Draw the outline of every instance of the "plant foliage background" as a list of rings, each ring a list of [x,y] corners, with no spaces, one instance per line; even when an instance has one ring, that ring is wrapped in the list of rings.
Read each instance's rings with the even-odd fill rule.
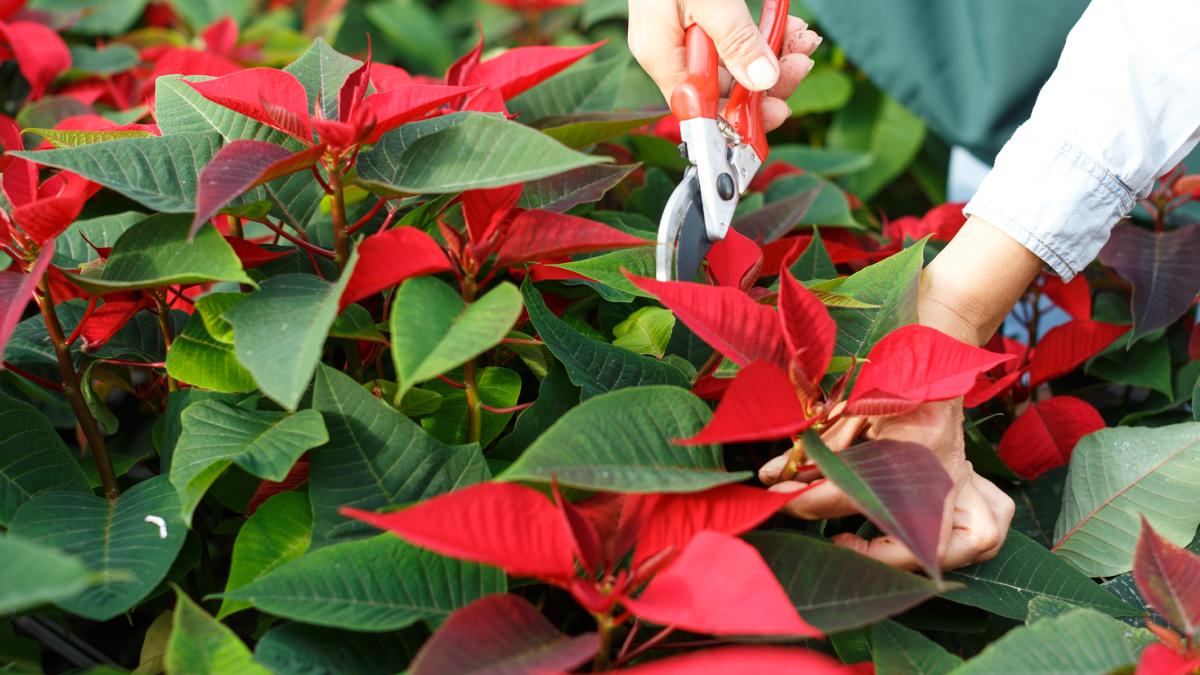
[[[18,0],[0,4],[1,104],[0,329],[0,667],[15,672],[259,673],[544,672],[620,668],[648,672],[1116,672],[1190,673],[1197,668],[1200,568],[1193,541],[1200,519],[1199,333],[1194,330],[1200,236],[1185,207],[1200,196],[1200,177],[1174,171],[1115,234],[1096,265],[1069,284],[1044,276],[985,350],[915,326],[919,270],[962,225],[961,205],[943,203],[948,148],[827,43],[791,104],[796,117],[773,136],[772,160],[742,202],[732,237],[715,248],[703,284],[653,282],[653,237],[664,203],[683,169],[676,128],[624,46],[624,1],[211,0]],[[843,415],[890,415],[965,395],[968,458],[1016,500],[1014,528],[994,561],[942,574],[935,563],[939,516],[950,479],[923,446],[872,441],[832,454],[815,434]],[[787,497],[762,489],[752,472],[788,448],[847,491],[866,516],[808,523],[776,515]],[[906,543],[924,564],[923,574],[895,570],[830,543],[836,533],[884,531]]]

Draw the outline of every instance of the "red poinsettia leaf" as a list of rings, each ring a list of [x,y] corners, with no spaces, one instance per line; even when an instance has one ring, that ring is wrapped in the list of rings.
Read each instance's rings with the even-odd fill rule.
[[[556,504],[571,535],[574,546],[574,553],[586,571],[594,571],[601,565],[603,554],[603,543],[596,523],[578,506],[563,498],[556,481],[552,485],[552,493]]]
[[[270,181],[312,167],[320,158],[324,148],[314,146],[295,153],[281,146],[266,142],[253,140],[235,140],[225,144],[199,173],[196,195],[196,213],[192,223],[192,235],[222,209],[248,190]]]
[[[31,21],[15,21],[10,23],[0,22],[0,38],[6,41],[16,61],[19,70],[30,86],[30,99],[38,99],[43,95],[51,83],[71,65],[71,56],[66,44],[56,31],[45,25]]]
[[[9,164],[6,170],[0,177],[0,184],[7,199],[13,207],[21,207],[32,203],[38,198],[39,178],[38,167],[35,163],[25,159],[8,156]]]
[[[310,466],[309,459],[305,455],[294,464],[283,481],[261,481],[258,487],[247,504],[245,515],[252,515],[262,504],[275,495],[294,490],[307,482],[309,478]]]
[[[934,207],[919,219],[914,217],[904,217],[885,223],[884,233],[887,238],[901,244],[907,240],[917,241],[929,235],[935,240],[950,241],[967,220],[963,213],[964,203],[946,203]]]
[[[1133,576],[1138,589],[1149,604],[1169,623],[1188,637],[1195,636],[1200,629],[1200,556],[1176,545],[1158,535],[1143,515],[1141,533],[1137,544],[1133,566]]]
[[[998,365],[1014,359],[1012,355],[996,353],[961,342],[932,328],[919,325],[909,325],[897,329],[880,340],[868,354],[868,360],[859,373],[848,403],[847,412],[857,415],[891,415],[906,412],[926,402],[946,400],[962,396],[974,388],[978,376]]]
[[[1081,274],[1073,278],[1070,282],[1064,283],[1059,277],[1047,274],[1044,278],[1041,289],[1044,294],[1074,319],[1079,320],[1091,320],[1092,306],[1091,290],[1085,276]]]
[[[780,271],[780,289],[778,303],[780,322],[792,358],[811,383],[817,384],[825,374],[833,354],[837,335],[837,326],[822,301],[793,277],[786,268]]]
[[[1132,304],[1134,331],[1131,339],[1136,340],[1148,333],[1171,324],[1188,310],[1200,289],[1200,266],[1195,262],[1200,254],[1200,223],[1159,233],[1132,225],[1120,225],[1114,228],[1108,242],[1099,255],[1104,264],[1114,269],[1133,286]]]
[[[450,65],[446,72],[445,81],[447,85],[463,86],[470,83],[471,74],[481,61],[484,43],[482,31],[479,39],[473,48]]]
[[[583,0],[487,0],[493,4],[507,7],[511,9],[525,11],[545,11],[558,8],[582,4]]]
[[[714,243],[707,256],[711,271],[718,285],[746,290],[755,283],[763,268],[764,258],[763,249],[752,240],[734,229],[729,229],[726,238]]]
[[[1023,369],[1005,374],[999,378],[994,380],[983,374],[979,376],[975,385],[964,397],[964,407],[973,408],[989,401],[1010,389],[1019,382],[1020,378],[1026,373]]]
[[[1194,675],[1200,668],[1200,657],[1193,657],[1183,656],[1161,643],[1155,643],[1147,646],[1142,653],[1137,664],[1135,675]]]
[[[107,300],[90,314],[83,323],[80,329],[80,336],[82,343],[82,348],[86,351],[98,349],[106,343],[141,310],[146,307],[145,301],[139,300]]]
[[[719,352],[739,365],[745,366],[757,361],[768,361],[786,369],[790,360],[777,313],[773,308],[756,302],[740,289],[704,285],[688,282],[664,282],[626,274],[633,284],[656,297],[699,337]]]
[[[37,243],[42,244],[53,239],[66,230],[79,214],[87,200],[98,190],[99,186],[78,175],[68,172],[60,172],[43,184],[38,190],[36,200],[13,209],[10,214],[13,221]]]
[[[792,175],[802,175],[806,172],[802,169],[783,161],[777,161],[770,164],[758,172],[749,185],[749,191],[754,192],[765,192],[767,189],[776,179]]]
[[[683,655],[654,661],[618,671],[625,675],[728,675],[732,673],[739,675],[780,675],[786,673],[802,673],[806,675],[847,675],[856,671],[821,653],[803,649],[768,646],[739,646],[689,652]]]
[[[25,150],[20,129],[13,118],[6,115],[0,114],[0,149],[6,152],[0,153],[0,172],[6,172],[9,167],[17,158],[10,155],[6,151],[19,150]]]
[[[302,84],[291,74],[284,71],[268,68],[253,68],[238,71],[218,78],[201,82],[186,82],[190,86],[207,99],[213,102],[292,135],[306,144],[311,144],[312,136],[307,104],[307,94]]]
[[[551,580],[566,580],[574,575],[574,545],[571,534],[555,505],[540,492],[518,484],[489,482],[474,485],[423,501],[401,511],[379,514],[348,508],[341,509],[343,514],[395,533],[411,543],[446,556],[496,566],[516,576],[528,576]]]
[[[226,16],[209,25],[200,35],[208,51],[219,54],[228,54],[232,52],[237,43],[239,31],[236,21],[232,17]]]
[[[497,265],[506,266],[529,261],[541,261],[548,258],[620,248],[630,248],[654,244],[639,237],[623,232],[603,223],[580,217],[541,210],[520,211],[511,221],[497,253]]]
[[[488,243],[500,226],[512,216],[523,190],[523,185],[516,184],[492,189],[471,190],[463,193],[461,197],[462,210],[470,242],[476,246],[482,246]]]
[[[622,600],[628,610],[642,619],[665,626],[672,626],[693,632],[723,635],[762,635],[820,637],[822,633],[801,618],[784,590],[759,553],[749,544],[731,535],[712,531],[701,531],[694,536],[676,560],[653,578],[638,598]]]
[[[599,637],[595,631],[574,636],[565,635],[524,598],[510,594],[497,594],[484,597],[451,614],[434,634],[421,647],[408,670],[414,675],[442,675],[452,673],[503,673],[508,674],[563,673],[572,671],[593,657],[600,647]]]
[[[606,569],[611,570],[633,547],[639,536],[647,510],[653,503],[654,495],[601,493],[575,505],[577,513],[589,520],[597,535],[600,546],[599,563]]]
[[[151,81],[165,75],[201,75],[219,77],[241,71],[242,67],[237,63],[221,55],[185,47],[168,47],[156,58],[152,60],[153,66]]]
[[[269,250],[255,243],[239,237],[226,236],[225,239],[241,262],[243,269],[251,269],[260,266],[277,259],[290,255],[294,251],[289,249],[279,250]]]
[[[670,549],[677,556],[697,533],[706,529],[738,536],[760,524],[797,496],[795,493],[780,493],[743,485],[726,485],[695,493],[677,493],[653,495],[639,534],[633,564],[635,569],[643,562]]]
[[[451,269],[450,262],[436,241],[423,231],[410,227],[398,227],[368,236],[358,247],[359,258],[341,298],[341,308],[398,284],[409,277],[443,272]]]
[[[374,114],[376,121],[376,128],[367,142],[377,142],[382,134],[403,124],[420,119],[429,113],[462,96],[478,89],[477,87],[465,87],[438,85],[412,84],[374,94],[366,98],[364,103]]]
[[[1082,437],[1105,427],[1105,421],[1096,409],[1086,402],[1070,396],[1059,396],[1031,404],[1013,423],[1002,436],[998,449],[999,456],[1013,471],[1023,478],[1032,480],[1049,470],[1068,463],[1073,449]]]
[[[938,563],[937,551],[941,534],[945,502],[953,483],[940,461],[929,449],[916,443],[887,440],[868,441],[835,453],[828,449],[816,434],[810,431],[804,437],[805,449],[822,473],[844,491],[854,505],[881,530],[907,547],[931,577],[941,580],[941,569]]]
[[[53,239],[43,246],[28,273],[23,274],[13,269],[0,271],[0,354],[3,354],[4,348],[20,320],[29,301],[33,299],[38,282],[49,267],[53,254]],[[0,359],[0,371],[4,368]]]
[[[546,46],[520,47],[509,50],[498,56],[482,62],[472,68],[463,84],[482,85],[498,91],[502,98],[506,101],[546,80],[600,48],[605,42],[579,47],[556,47]]]
[[[786,372],[772,362],[759,361],[742,368],[730,384],[709,423],[694,436],[677,442],[684,444],[703,444],[745,442],[786,438],[802,431],[814,422],[806,413]]]
[[[1031,388],[1073,370],[1084,362],[1107,348],[1110,344],[1129,330],[1130,326],[1088,321],[1075,320],[1049,330],[1039,341],[1031,356],[1029,368]]]

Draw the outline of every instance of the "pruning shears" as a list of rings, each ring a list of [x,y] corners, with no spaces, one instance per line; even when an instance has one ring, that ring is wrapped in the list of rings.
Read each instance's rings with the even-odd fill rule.
[[[660,223],[656,251],[656,278],[661,281],[693,279],[714,242],[725,239],[740,198],[766,160],[768,149],[761,109],[763,92],[752,92],[739,84],[734,83],[723,117],[719,113],[718,55],[713,41],[699,25],[692,24],[686,31],[687,79],[673,91],[670,103],[673,114],[679,120],[682,140],[681,150],[690,165],[668,201]],[[759,29],[777,56],[782,46],[790,0],[764,0]]]

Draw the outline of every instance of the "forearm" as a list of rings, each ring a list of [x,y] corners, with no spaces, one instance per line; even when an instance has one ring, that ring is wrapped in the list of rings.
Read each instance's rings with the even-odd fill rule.
[[[1023,245],[978,217],[971,217],[958,234],[922,273],[918,311],[920,322],[971,344],[981,345],[989,339],[1042,268],[1044,263]]]

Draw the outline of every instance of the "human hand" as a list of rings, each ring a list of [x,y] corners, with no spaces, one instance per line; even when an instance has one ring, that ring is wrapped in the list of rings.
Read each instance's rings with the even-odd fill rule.
[[[676,86],[686,79],[685,28],[693,24],[699,24],[713,40],[724,65],[721,69],[721,91],[727,94],[733,79],[752,91],[766,91],[762,104],[764,124],[768,131],[780,126],[791,114],[786,100],[814,66],[810,56],[823,40],[798,17],[789,16],[781,56],[777,59],[756,26],[744,0],[629,0],[629,45],[636,59],[656,83],[668,102]]]
[[[954,484],[946,500],[938,558],[943,569],[952,569],[988,560],[995,556],[1005,540],[1015,509],[1012,499],[992,483],[976,473],[966,459],[962,428],[963,418],[962,400],[925,403],[910,413],[893,417],[864,418],[860,417],[846,418],[836,423],[821,437],[834,451],[845,449],[864,432],[867,438],[914,442],[926,446],[938,456]],[[760,468],[760,479],[775,491],[793,492],[815,484],[785,506],[784,511],[792,516],[812,520],[848,516],[859,512],[846,494],[831,481],[823,480],[815,469],[802,472],[789,481],[781,478],[789,458],[787,452]],[[919,562],[907,547],[889,535],[867,540],[850,532],[834,536],[835,543],[895,567],[912,570],[920,569]]]

